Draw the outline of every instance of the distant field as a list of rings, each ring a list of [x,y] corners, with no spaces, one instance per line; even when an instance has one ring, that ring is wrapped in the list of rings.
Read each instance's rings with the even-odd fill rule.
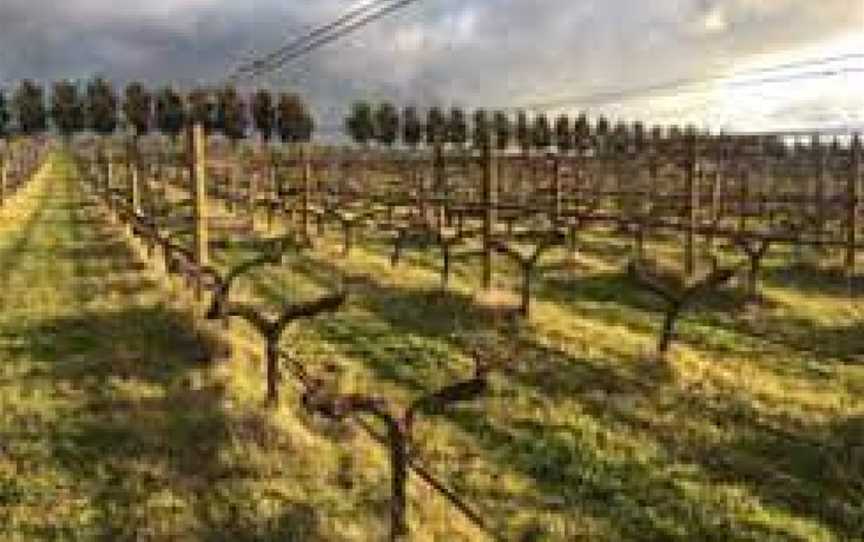
[[[553,249],[542,261],[551,268],[538,277],[531,320],[510,319],[495,309],[518,291],[517,270],[502,258],[496,265],[496,299],[478,299],[481,272],[476,260],[455,264],[450,293],[440,292],[437,254],[408,251],[400,267],[391,268],[389,247],[374,241],[359,241],[350,257],[341,259],[339,233],[331,230],[312,252],[294,255],[283,268],[262,270],[239,286],[237,298],[275,303],[321,293],[343,269],[364,276],[342,311],[294,326],[282,343],[315,370],[329,375],[340,391],[372,392],[403,402],[470,374],[469,350],[479,343],[515,361],[493,374],[489,396],[439,414],[420,416],[415,433],[418,455],[507,540],[854,540],[864,538],[864,354],[861,307],[817,264],[791,272],[782,253],[766,263],[762,307],[742,311],[739,290],[727,288],[684,316],[674,351],[665,364],[649,359],[661,321],[656,299],[633,285],[624,272],[629,245],[617,237],[594,232],[580,239],[578,261],[564,266],[565,251]],[[36,181],[0,212],[0,530],[3,539],[306,540],[385,540],[389,490],[386,451],[368,437],[306,414],[286,373],[281,407],[265,408],[261,345],[246,324],[233,323],[227,332],[192,317],[189,291],[147,264],[121,228],[81,191],[68,157],[57,153]],[[442,498],[413,477],[408,489],[412,540],[480,540],[488,538]],[[222,270],[254,253],[241,242],[214,253]],[[235,346],[232,360],[211,359],[217,332]],[[662,258],[678,258],[677,243],[654,240],[650,250]]]

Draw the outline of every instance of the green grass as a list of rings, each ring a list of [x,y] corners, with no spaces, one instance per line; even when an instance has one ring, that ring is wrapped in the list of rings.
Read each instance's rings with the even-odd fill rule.
[[[340,390],[381,394],[400,404],[470,374],[469,350],[480,340],[516,361],[494,374],[489,396],[441,414],[421,416],[415,437],[420,454],[438,476],[457,490],[497,531],[514,540],[852,540],[864,537],[864,350],[861,344],[861,312],[818,266],[787,274],[783,254],[768,261],[763,292],[768,302],[757,311],[736,311],[737,291],[716,296],[684,317],[670,361],[664,367],[648,360],[660,322],[657,301],[632,286],[622,272],[628,248],[620,238],[598,232],[586,235],[576,268],[546,272],[537,283],[532,320],[511,322],[480,296],[480,260],[456,263],[449,294],[438,289],[438,254],[409,252],[400,268],[390,268],[388,247],[371,238],[358,243],[350,259],[339,258],[339,234],[334,228],[312,253],[296,255],[282,268],[261,270],[239,284],[235,297],[271,306],[320,294],[345,270],[365,275],[343,311],[292,327],[283,342]],[[245,324],[234,322],[226,335],[236,347],[232,360],[208,361],[214,327],[199,323],[190,313],[189,293],[144,264],[99,207],[84,205],[66,161],[55,157],[46,173],[2,212],[0,244],[3,314],[0,318],[0,413],[0,533],[11,539],[130,539],[133,533],[153,533],[154,539],[209,540],[382,540],[386,533],[387,468],[385,451],[361,433],[342,429],[302,413],[296,386],[286,377],[281,407],[265,409],[261,342]],[[440,497],[412,478],[408,507],[414,540],[476,540],[486,538]],[[515,292],[519,277],[505,259],[497,259],[496,288]],[[239,245],[214,254],[223,269],[253,254]],[[651,252],[669,260],[681,257],[674,243],[654,240]],[[552,251],[543,261],[553,267],[565,254]]]

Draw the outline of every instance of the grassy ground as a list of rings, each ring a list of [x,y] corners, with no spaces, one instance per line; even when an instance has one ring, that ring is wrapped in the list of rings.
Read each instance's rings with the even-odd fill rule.
[[[283,342],[342,391],[365,391],[386,396],[398,404],[470,374],[469,350],[479,342],[515,360],[494,375],[488,397],[442,414],[421,416],[416,435],[419,454],[508,540],[854,540],[864,537],[864,366],[860,313],[818,266],[789,273],[781,256],[769,262],[765,282],[766,305],[757,311],[738,311],[736,291],[716,296],[682,321],[679,343],[667,365],[647,361],[659,322],[657,301],[633,287],[621,272],[628,248],[613,236],[594,234],[585,238],[576,268],[549,270],[538,283],[532,320],[512,321],[478,300],[481,267],[476,259],[457,264],[451,292],[439,291],[436,256],[412,252],[398,269],[390,268],[388,247],[372,239],[359,244],[350,258],[339,258],[337,231],[331,231],[312,253],[293,256],[288,266],[257,272],[239,285],[236,297],[272,304],[319,294],[344,270],[365,275],[344,311],[292,327]],[[59,160],[3,213],[0,252],[4,312],[0,320],[1,369],[0,532],[11,538],[105,538],[206,539],[381,540],[386,534],[386,453],[362,434],[303,415],[289,379],[281,408],[266,410],[259,341],[247,326],[234,322],[228,334],[237,348],[232,361],[212,361],[201,327],[190,316],[182,288],[142,265],[97,207],[84,206],[64,161]],[[413,480],[408,504],[414,540],[485,539],[441,497]],[[223,269],[253,254],[240,243],[214,254]],[[510,292],[518,281],[513,268],[501,261],[495,286]],[[678,257],[671,244],[657,241],[650,248],[662,257]],[[565,255],[553,251],[544,261],[553,268]]]

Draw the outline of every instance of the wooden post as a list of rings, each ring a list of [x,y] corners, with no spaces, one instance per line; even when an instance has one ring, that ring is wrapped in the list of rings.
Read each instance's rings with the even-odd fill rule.
[[[816,225],[818,230],[816,238],[821,241],[822,240],[825,226],[825,187],[826,181],[825,177],[826,153],[818,135],[814,135],[812,139],[813,145],[813,158],[815,162],[815,170],[813,202]]]
[[[309,232],[309,215],[311,179],[312,177],[311,145],[307,144],[301,144],[302,181],[301,194],[301,233],[305,242],[310,241]]]
[[[130,172],[129,184],[130,194],[131,210],[133,215],[137,215],[141,212],[140,175],[140,171],[139,146],[137,137],[134,137],[130,143],[127,153]]]
[[[444,200],[440,206],[436,209],[436,214],[435,218],[436,230],[440,233],[444,223],[444,216],[448,208],[449,192],[446,175],[442,143],[436,142],[433,148],[433,190],[440,190],[443,195]]]
[[[8,161],[5,156],[0,156],[0,207],[5,206],[6,196],[6,192],[8,176]]]
[[[136,161],[131,170],[131,201],[132,213],[137,216],[140,212],[140,196],[139,169],[137,161]]]
[[[236,202],[239,192],[238,187],[240,164],[237,147],[237,140],[231,139],[231,147],[228,184],[228,208],[233,214],[236,210]]]
[[[562,192],[561,165],[559,157],[555,156],[553,159],[553,164],[552,211],[551,221],[553,225],[557,225],[562,215]]]
[[[856,264],[857,218],[859,207],[861,172],[861,144],[860,135],[856,133],[853,137],[850,147],[850,170],[847,182],[847,242],[845,264],[847,276],[851,280],[855,275]]]
[[[746,169],[740,170],[738,175],[740,184],[739,189],[739,201],[738,205],[739,217],[739,223],[738,225],[739,233],[745,233],[747,229],[747,218],[746,213],[748,212],[747,205],[749,194],[748,186],[749,178]]]
[[[692,276],[695,272],[695,241],[696,217],[698,202],[698,192],[696,184],[697,169],[696,156],[696,140],[695,135],[691,134],[687,136],[686,145],[686,158],[685,165],[686,169],[687,213],[687,218],[685,248],[685,272],[688,276]]]
[[[497,158],[493,149],[491,137],[485,141],[483,161],[484,172],[483,177],[484,223],[483,227],[484,249],[483,284],[484,289],[490,289],[492,285],[493,263],[493,239],[497,216],[498,197]]]
[[[194,226],[194,251],[196,262],[199,266],[206,266],[209,262],[209,243],[207,222],[208,216],[206,185],[206,136],[203,125],[196,122],[189,130],[188,134],[189,142],[189,174],[193,184]]]
[[[715,229],[719,226],[720,214],[721,183],[722,171],[722,167],[718,162],[717,169],[712,175],[710,204],[710,228],[707,235],[706,242],[706,251],[709,256],[714,255],[715,241]]]
[[[113,164],[113,148],[111,148],[109,143],[108,153],[107,151],[106,156],[106,166],[105,189],[106,197],[108,198],[109,208],[111,204],[111,191],[113,183],[113,175],[114,171]]]
[[[261,176],[261,172],[259,167],[255,167],[249,176],[249,183],[248,187],[247,200],[249,219],[252,230],[254,231],[256,225],[257,197],[259,176]],[[256,159],[263,161],[264,156],[263,139]]]

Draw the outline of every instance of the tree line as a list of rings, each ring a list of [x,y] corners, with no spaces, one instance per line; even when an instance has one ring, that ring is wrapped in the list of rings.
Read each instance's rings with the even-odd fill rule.
[[[651,141],[682,141],[687,138],[721,140],[693,125],[653,125],[649,127],[640,121],[632,122],[618,121],[613,124],[607,117],[600,115],[592,123],[584,112],[577,115],[559,114],[553,118],[542,112],[529,116],[528,112],[521,110],[511,113],[501,110],[491,111],[481,108],[469,113],[456,106],[447,111],[437,106],[429,108],[424,114],[415,106],[407,106],[400,110],[387,101],[376,105],[363,101],[356,101],[343,121],[345,132],[356,144],[365,147],[375,144],[389,149],[400,142],[412,150],[424,144],[432,146],[449,144],[456,148],[482,148],[488,144],[499,150],[510,149],[514,144],[524,153],[533,150],[549,151],[554,148],[561,152],[593,150],[603,152],[638,152],[647,148]],[[786,149],[779,137],[766,136],[763,143],[773,151],[781,153]]]
[[[40,84],[31,80],[21,81],[10,98],[0,89],[0,138],[14,134],[33,135],[48,131],[50,123],[59,134],[67,138],[77,133],[89,130],[99,135],[111,135],[117,131],[122,119],[137,137],[156,131],[175,139],[188,124],[201,123],[209,133],[220,133],[232,140],[243,139],[253,128],[265,142],[277,136],[284,142],[303,142],[311,140],[316,124],[304,101],[297,94],[282,92],[275,95],[266,89],[259,89],[246,98],[231,85],[214,89],[196,88],[184,95],[169,85],[153,92],[139,82],[131,82],[124,89],[122,99],[115,90],[111,82],[101,77],[95,77],[83,87],[71,81],[60,81],[53,83],[49,97]]]
[[[400,141],[412,149],[424,143],[428,145],[450,144],[457,147],[473,146],[478,148],[490,143],[501,151],[516,143],[522,150],[559,148],[562,152],[592,146],[599,137],[611,142],[640,141],[648,137],[644,124],[639,121],[631,125],[621,121],[613,127],[608,119],[601,115],[592,126],[585,112],[573,118],[566,114],[559,115],[552,121],[546,113],[538,113],[531,119],[526,111],[517,111],[514,116],[500,110],[492,112],[482,108],[474,110],[470,117],[462,108],[454,107],[447,111],[437,106],[429,109],[424,116],[415,106],[408,106],[400,111],[393,105],[385,102],[375,106],[363,101],[354,103],[345,121],[345,131],[356,144],[365,145],[376,143],[389,148]],[[664,128],[655,125],[651,130],[659,138]],[[681,129],[677,126],[669,128],[669,134],[681,133]]]

